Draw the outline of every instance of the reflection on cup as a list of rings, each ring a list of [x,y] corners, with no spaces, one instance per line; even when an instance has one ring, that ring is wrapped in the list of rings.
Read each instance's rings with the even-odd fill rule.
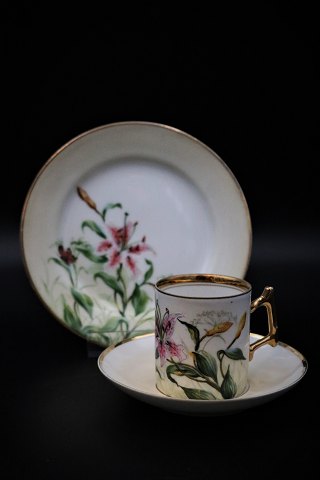
[[[176,398],[198,400],[227,400],[241,396],[248,388],[248,365],[256,349],[265,344],[277,345],[277,330],[272,287],[266,287],[259,298],[251,302],[251,286],[247,281],[233,277],[211,274],[189,274],[166,277],[158,281],[155,286],[155,349],[156,385],[159,391],[168,396]],[[269,334],[250,346],[250,313],[262,305],[267,309],[269,328]]]

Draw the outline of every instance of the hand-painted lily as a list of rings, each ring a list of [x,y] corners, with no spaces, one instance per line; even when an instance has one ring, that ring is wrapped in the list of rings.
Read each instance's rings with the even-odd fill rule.
[[[63,241],[59,239],[55,244],[56,250],[55,255],[48,258],[48,262],[62,268],[63,276],[57,275],[52,287],[48,282],[44,282],[45,290],[54,302],[59,303],[65,324],[72,329],[85,335],[90,341],[94,341],[104,346],[110,345],[111,341],[116,343],[137,336],[142,328],[144,333],[152,331],[153,319],[153,309],[150,304],[150,297],[144,287],[150,283],[154,270],[152,261],[148,258],[141,258],[141,271],[138,270],[136,256],[147,251],[155,253],[146,243],[146,237],[142,236],[140,241],[132,240],[138,223],[128,221],[129,213],[120,214],[123,219],[122,226],[118,227],[107,221],[107,217],[112,210],[114,219],[116,211],[123,208],[121,203],[108,203],[101,209],[86,190],[78,185],[77,192],[79,198],[98,216],[98,221],[91,217],[83,220],[79,226],[82,235],[77,238],[72,236],[69,246],[65,247]],[[61,292],[54,298],[53,286],[59,282]],[[96,300],[91,296],[97,287]],[[87,231],[91,232],[89,238],[85,235]],[[105,294],[102,290],[103,285],[106,289]]]
[[[187,358],[187,356],[182,345],[176,344],[172,338],[176,321],[180,319],[183,316],[180,314],[171,314],[167,308],[162,318],[161,313],[158,303],[156,303],[156,325],[155,330],[156,352],[156,358],[160,357],[160,361],[161,367],[164,365],[167,359],[171,359],[173,357],[177,357],[180,362]]]
[[[107,227],[111,235],[112,241],[105,240],[100,243],[97,248],[98,252],[103,252],[111,249],[109,263],[107,264],[111,267],[114,267],[124,262],[135,276],[138,272],[137,263],[132,257],[132,255],[138,255],[143,252],[148,251],[152,251],[151,247],[146,244],[146,238],[144,235],[140,242],[136,242],[130,243],[136,228],[139,222],[132,222],[127,220],[129,214],[125,211],[124,216],[124,222],[122,227],[110,226]]]

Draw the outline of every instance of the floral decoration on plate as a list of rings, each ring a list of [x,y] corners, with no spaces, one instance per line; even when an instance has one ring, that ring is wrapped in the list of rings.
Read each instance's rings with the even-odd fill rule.
[[[54,246],[55,254],[49,257],[49,278],[44,283],[45,289],[51,302],[61,310],[63,320],[68,327],[83,334],[86,338],[97,342],[103,346],[108,346],[111,342],[116,343],[153,330],[153,309],[150,304],[151,298],[145,289],[153,273],[153,262],[147,257],[156,254],[146,241],[146,236],[138,237],[138,221],[131,221],[129,213],[123,210],[122,203],[107,203],[101,210],[82,187],[77,186],[78,197],[95,213],[95,219],[84,219],[79,227],[80,236],[65,246],[59,239]],[[114,209],[118,209],[120,223],[116,225],[108,222],[108,213]],[[50,266],[53,262],[60,267],[60,274],[52,280],[50,274]],[[90,292],[103,283],[104,291],[94,296]],[[86,237],[87,230],[94,234],[95,239],[89,241]]]

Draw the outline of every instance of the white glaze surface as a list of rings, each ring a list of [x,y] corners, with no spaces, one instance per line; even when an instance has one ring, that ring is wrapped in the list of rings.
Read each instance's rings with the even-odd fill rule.
[[[121,345],[108,352],[107,350],[102,353],[98,360],[98,366],[103,375],[126,393],[140,400],[161,408],[178,413],[197,415],[216,415],[237,412],[267,402],[284,393],[302,379],[307,370],[307,362],[299,352],[291,347],[281,342],[275,347],[267,345],[258,349],[249,367],[249,390],[240,397],[229,400],[202,400],[176,399],[165,396],[158,391],[155,386],[154,355],[154,335],[141,337]],[[252,341],[257,340],[258,335],[254,335]]]

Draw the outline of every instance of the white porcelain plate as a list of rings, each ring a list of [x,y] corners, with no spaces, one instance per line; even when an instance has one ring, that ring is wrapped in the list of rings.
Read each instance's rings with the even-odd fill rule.
[[[251,227],[249,211],[242,191],[236,179],[222,160],[205,145],[189,135],[173,128],[151,123],[129,122],[108,125],[86,132],[67,143],[52,156],[37,175],[26,198],[21,223],[21,235],[25,265],[35,290],[54,316],[75,333],[103,347],[153,330],[153,292],[149,284],[165,275],[184,273],[218,273],[240,277],[245,275],[251,252]]]
[[[235,413],[267,402],[286,392],[301,380],[307,371],[307,361],[297,350],[281,342],[275,347],[267,345],[257,350],[249,367],[249,389],[245,394],[238,398],[227,400],[203,400],[177,399],[168,397],[159,392],[155,386],[154,339],[154,335],[147,335],[114,347],[110,347],[102,352],[98,360],[98,366],[103,375],[115,385],[129,395],[150,404],[173,412],[194,415],[218,415]],[[252,342],[262,336],[253,334]]]

